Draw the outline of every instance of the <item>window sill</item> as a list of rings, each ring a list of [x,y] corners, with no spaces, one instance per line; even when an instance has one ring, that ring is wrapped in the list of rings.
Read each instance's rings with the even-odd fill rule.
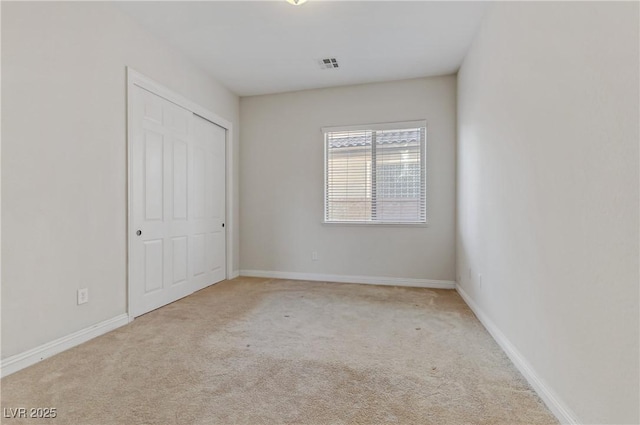
[[[342,226],[356,226],[358,227],[363,226],[380,227],[380,226],[387,227],[385,226],[394,227],[429,227],[429,222],[379,222],[357,221],[322,221],[322,224],[331,226],[335,225]]]

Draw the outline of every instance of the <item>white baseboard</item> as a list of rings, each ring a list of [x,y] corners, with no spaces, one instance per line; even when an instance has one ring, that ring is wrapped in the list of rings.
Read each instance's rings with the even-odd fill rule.
[[[377,285],[416,287],[438,289],[455,289],[455,281],[422,279],[408,278],[382,277],[364,276],[340,275],[274,271],[252,270],[240,270],[240,276],[284,279],[347,283],[355,283]]]
[[[506,354],[512,362],[529,383],[551,411],[562,424],[575,425],[582,423],[577,418],[575,414],[560,398],[536,372],[530,364],[525,358],[499,329],[495,324],[480,308],[463,289],[460,285],[456,285],[456,290],[474,313],[479,320]]]
[[[0,376],[4,377],[34,364],[47,358],[85,342],[129,323],[129,318],[128,314],[122,314],[115,317],[86,328],[19,354],[3,359],[0,363]]]
[[[239,270],[235,270],[230,273],[228,279],[229,280],[236,278],[240,276],[240,272]]]

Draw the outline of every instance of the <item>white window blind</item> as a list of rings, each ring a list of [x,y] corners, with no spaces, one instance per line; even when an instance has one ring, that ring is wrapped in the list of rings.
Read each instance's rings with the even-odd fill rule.
[[[325,136],[325,208],[324,221],[330,223],[426,223],[426,124],[422,122],[379,124],[364,126],[323,129]]]

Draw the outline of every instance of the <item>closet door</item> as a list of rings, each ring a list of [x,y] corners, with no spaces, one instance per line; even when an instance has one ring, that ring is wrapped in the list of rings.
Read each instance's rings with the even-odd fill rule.
[[[226,273],[225,242],[225,159],[226,155],[225,148],[226,130],[194,114],[192,146],[191,152],[192,158],[192,180],[194,184],[189,188],[192,189],[190,223],[192,236],[190,249],[193,267],[190,277],[193,282],[194,290],[199,290],[211,284],[225,279]]]
[[[131,94],[132,118],[130,133],[131,196],[129,233],[130,243],[130,314],[138,316],[190,294],[195,291],[225,278],[224,266],[214,267],[225,262],[224,211],[225,207],[224,172],[224,132],[223,128],[221,164],[216,158],[218,143],[211,123],[205,126],[192,112],[135,85]],[[219,177],[221,167],[222,182],[219,186],[212,180]]]

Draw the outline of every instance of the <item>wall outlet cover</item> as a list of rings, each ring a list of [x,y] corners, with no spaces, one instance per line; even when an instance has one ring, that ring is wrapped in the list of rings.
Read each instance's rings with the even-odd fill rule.
[[[77,304],[80,305],[88,302],[88,288],[81,288],[83,289],[78,289],[77,294]]]

